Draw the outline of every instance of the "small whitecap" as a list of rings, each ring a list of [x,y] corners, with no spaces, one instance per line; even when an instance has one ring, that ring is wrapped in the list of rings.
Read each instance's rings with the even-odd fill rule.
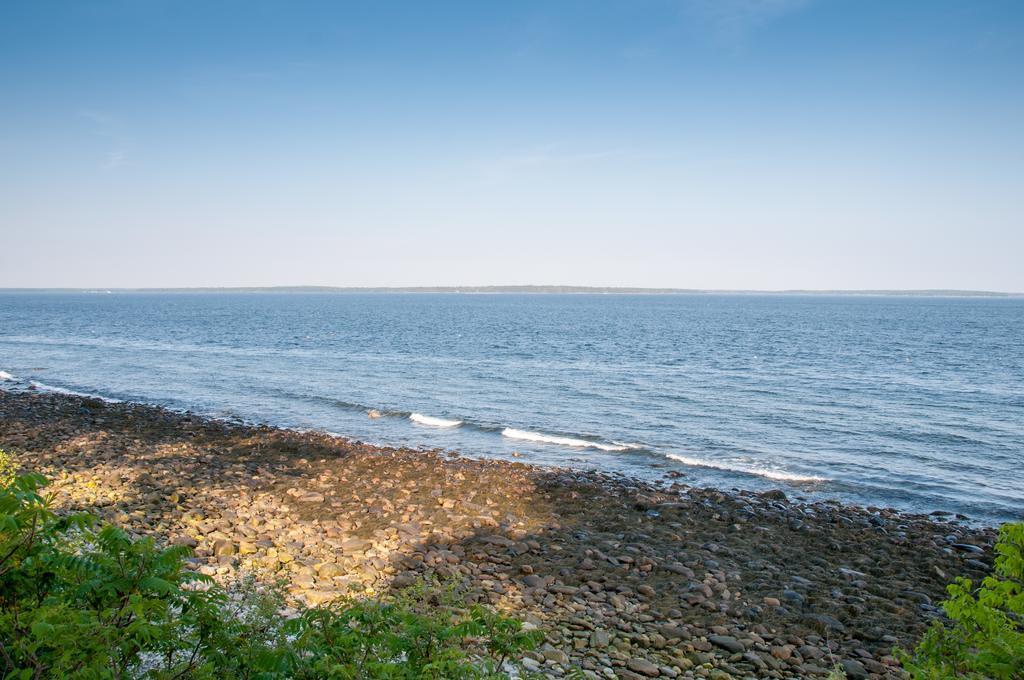
[[[757,466],[742,465],[713,461],[676,454],[666,454],[667,458],[677,461],[689,466],[709,468],[752,475],[780,481],[803,482],[813,482],[828,481],[826,478],[795,473]]]
[[[433,427],[446,428],[456,427],[462,424],[462,420],[445,419],[428,416],[417,413],[412,413],[409,417],[410,420],[419,424]]]
[[[501,434],[507,438],[558,445],[575,448],[592,448],[610,452],[625,451],[636,447],[632,445],[621,444],[617,443],[608,444],[575,438],[557,436],[536,432],[511,428],[505,428]]]

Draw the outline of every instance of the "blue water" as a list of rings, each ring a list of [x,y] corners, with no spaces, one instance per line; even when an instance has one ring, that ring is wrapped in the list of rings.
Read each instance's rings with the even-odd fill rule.
[[[116,294],[0,293],[0,367],[6,388],[22,389],[31,384],[293,427],[320,429],[375,443],[456,449],[467,455],[512,457],[544,464],[595,467],[652,479],[676,470],[691,484],[757,489],[782,488],[791,494],[924,511],[942,509],[962,512],[981,522],[1024,517],[1024,299],[897,297],[726,295],[202,294]]]

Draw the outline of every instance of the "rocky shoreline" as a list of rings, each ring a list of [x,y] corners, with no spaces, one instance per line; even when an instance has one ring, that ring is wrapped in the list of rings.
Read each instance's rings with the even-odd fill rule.
[[[782,492],[727,492],[672,483],[657,485],[597,473],[464,458],[446,452],[374,447],[321,434],[233,424],[136,404],[111,404],[92,398],[43,393],[0,391],[0,447],[15,453],[21,464],[51,476],[58,509],[87,509],[134,532],[193,546],[195,569],[225,580],[247,572],[268,580],[284,578],[296,603],[319,604],[357,589],[372,595],[402,589],[426,576],[461,582],[471,600],[491,604],[546,630],[547,642],[523,661],[528,669],[558,678],[574,666],[594,678],[786,678],[827,676],[838,663],[851,679],[902,677],[892,647],[912,645],[938,613],[945,586],[957,574],[978,578],[991,568],[995,529],[972,527],[943,518],[825,502],[793,502]]]

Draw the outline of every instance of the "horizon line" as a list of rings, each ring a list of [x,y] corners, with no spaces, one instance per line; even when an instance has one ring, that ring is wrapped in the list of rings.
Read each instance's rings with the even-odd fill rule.
[[[395,286],[331,286],[309,285],[247,286],[198,286],[136,287],[0,287],[0,292],[11,293],[49,292],[112,293],[210,293],[215,292],[342,293],[521,293],[544,294],[590,293],[607,294],[734,294],[801,295],[927,296],[968,297],[1022,297],[1024,292],[1015,292],[943,288],[905,289],[729,289],[621,286],[528,285]]]

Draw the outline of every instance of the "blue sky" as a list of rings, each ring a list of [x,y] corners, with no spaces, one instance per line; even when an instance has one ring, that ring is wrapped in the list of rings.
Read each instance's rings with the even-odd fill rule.
[[[76,1],[0,3],[0,171],[0,286],[423,285],[554,283],[732,288],[967,288],[1024,292],[1024,3],[1015,1],[661,0],[496,3]]]

